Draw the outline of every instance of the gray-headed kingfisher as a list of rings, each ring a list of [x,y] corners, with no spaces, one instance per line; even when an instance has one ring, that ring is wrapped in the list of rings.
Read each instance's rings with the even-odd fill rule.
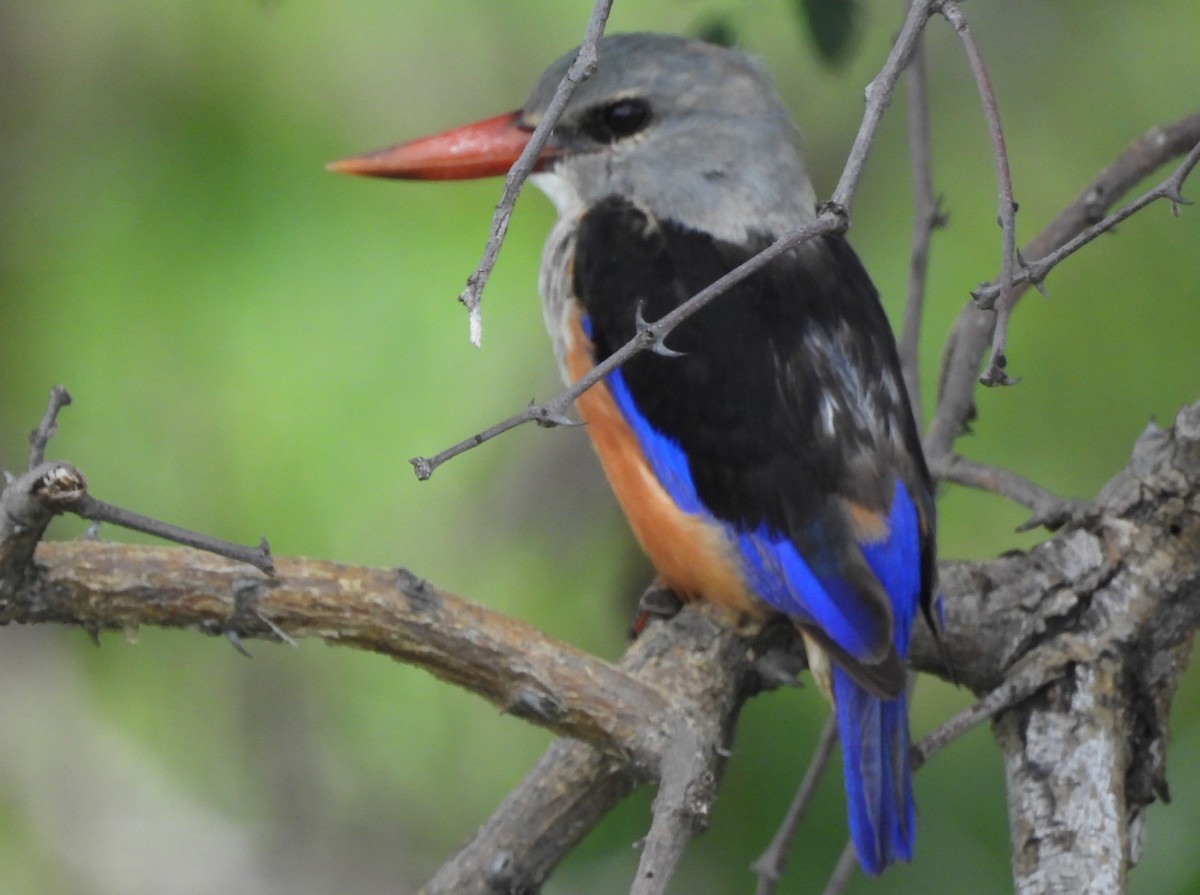
[[[639,353],[579,398],[577,407],[619,503],[663,583],[685,599],[704,599],[747,614],[786,614],[804,635],[811,668],[835,707],[843,750],[850,832],[862,867],[872,874],[913,853],[914,811],[910,779],[905,660],[913,620],[920,609],[931,623],[935,576],[933,489],[900,373],[893,335],[869,277],[843,237],[827,236],[798,245],[682,323],[665,340],[667,351]],[[671,35],[625,34],[602,39],[595,73],[572,94],[531,179],[553,201],[559,216],[545,246],[539,282],[546,322],[563,375],[571,383],[636,335],[641,324],[661,317],[788,231],[814,221],[817,206],[792,121],[759,65],[740,52]],[[547,68],[519,111],[332,164],[342,172],[409,179],[462,179],[504,174],[525,145],[574,57],[572,50]]]

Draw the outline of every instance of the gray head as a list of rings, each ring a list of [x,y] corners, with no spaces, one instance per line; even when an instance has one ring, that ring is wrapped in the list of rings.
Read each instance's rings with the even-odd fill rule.
[[[616,193],[635,200],[655,214],[733,241],[742,241],[750,230],[769,235],[807,223],[815,217],[815,197],[798,150],[796,129],[761,67],[744,53],[677,36],[636,33],[606,37],[600,42],[596,72],[578,86],[556,127],[551,142],[562,154],[533,180],[554,201],[561,217],[570,217],[600,198]],[[554,92],[575,57],[574,49],[546,69],[523,106],[522,123],[532,127],[541,119]]]

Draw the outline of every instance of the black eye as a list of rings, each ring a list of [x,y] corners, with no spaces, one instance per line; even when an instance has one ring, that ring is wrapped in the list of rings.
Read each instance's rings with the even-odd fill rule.
[[[650,104],[645,100],[638,98],[623,98],[595,109],[586,125],[586,129],[590,136],[602,142],[610,143],[630,136],[641,130],[650,122],[651,116]]]

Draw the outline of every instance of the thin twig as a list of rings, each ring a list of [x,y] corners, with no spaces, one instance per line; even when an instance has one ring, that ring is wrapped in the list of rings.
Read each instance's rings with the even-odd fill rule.
[[[87,493],[65,509],[89,521],[110,524],[151,535],[169,541],[249,564],[267,574],[271,574],[274,568],[268,545],[264,538],[257,547],[248,547],[193,531],[101,501]]]
[[[1007,385],[1016,382],[1005,373],[1007,361],[1005,350],[1008,322],[1015,301],[1012,288],[1016,256],[1015,233],[1015,217],[1017,206],[1014,196],[1010,169],[996,100],[982,56],[966,19],[955,2],[942,2],[939,10],[954,28],[961,41],[978,89],[992,144],[999,196],[998,205],[999,222],[1002,232],[1002,251],[998,298],[995,302],[996,317],[991,355],[979,382],[985,385]]]
[[[36,429],[31,432],[29,437],[30,447],[29,459],[27,470],[31,470],[44,462],[46,447],[57,430],[57,418],[60,411],[65,407],[71,404],[72,399],[66,388],[61,385],[55,385],[51,390],[47,407],[43,416]]]
[[[1094,177],[1070,203],[1021,250],[1022,257],[1044,258],[1102,219],[1109,208],[1130,189],[1166,162],[1186,154],[1200,142],[1200,111],[1169,124],[1154,127],[1130,144],[1117,158]],[[963,433],[974,412],[974,391],[982,358],[992,340],[995,314],[979,309],[972,299],[961,311],[944,349],[936,410],[924,441],[925,453],[930,460],[949,454],[956,438]],[[1028,282],[1014,284],[1013,297],[1014,304],[1028,289]]]
[[[797,245],[822,235],[845,230],[846,219],[834,210],[824,211],[813,223],[786,233],[768,247],[693,296],[659,320],[649,323],[636,336],[574,383],[546,402],[534,405],[430,457],[415,457],[410,460],[418,479],[425,481],[443,463],[507,431],[529,422],[535,422],[543,426],[556,426],[571,423],[565,413],[581,394],[635,354],[662,342],[675,327],[733,286],[765,267],[777,257]]]
[[[866,102],[862,121],[838,183],[829,201],[833,205],[842,209],[848,214],[855,193],[882,117],[890,103],[900,76],[911,57],[923,28],[937,5],[936,0],[914,0],[897,37],[882,68],[865,89]]]
[[[826,885],[822,891],[822,895],[841,895],[844,891],[853,877],[858,866],[855,849],[852,842],[848,841],[842,852]]]
[[[532,405],[524,411],[498,423],[432,456],[411,458],[418,480],[427,480],[441,464],[507,431],[531,421],[544,426],[560,425],[567,421],[566,412],[578,396],[636,353],[661,343],[674,327],[714,299],[794,246],[823,234],[844,231],[849,225],[848,211],[881,118],[890,102],[899,78],[912,53],[921,29],[931,14],[936,0],[918,0],[913,5],[883,67],[867,88],[864,117],[837,188],[813,223],[784,234],[760,253],[721,278],[657,321],[652,323],[573,385],[545,403]]]
[[[1099,236],[1156,201],[1163,199],[1170,201],[1176,214],[1179,205],[1191,204],[1181,193],[1183,184],[1200,161],[1200,144],[1199,142],[1165,180],[1116,211],[1086,229],[1043,258],[1033,261],[1025,260],[1021,271],[1014,280],[1014,285],[1026,283],[1039,287],[1051,269]],[[995,284],[984,284],[972,293],[981,308],[994,300],[999,290]]]
[[[1005,681],[971,705],[952,716],[911,747],[910,755],[913,771],[917,770],[945,746],[964,735],[975,727],[1017,704],[1049,683],[1049,679],[1033,675],[1023,675]]]
[[[482,326],[480,306],[482,291],[491,274],[507,231],[516,200],[536,161],[549,139],[551,133],[576,87],[594,71],[597,60],[597,44],[602,37],[613,0],[596,0],[577,56],[557,88],[546,111],[517,160],[506,175],[502,196],[494,211],[491,232],[480,263],[468,279],[467,284],[459,299],[469,311],[470,341],[477,347],[481,344]]]
[[[902,327],[897,346],[901,369],[914,416],[918,420],[922,419],[919,368],[919,340],[926,286],[930,244],[932,231],[944,223],[933,189],[930,130],[926,70],[923,37],[919,37],[906,73],[908,134],[913,195],[913,215],[907,293]]]
[[[751,869],[758,878],[756,895],[774,895],[798,828],[812,802],[818,783],[831,755],[838,736],[836,716],[831,712],[823,726],[808,767],[784,818],[767,848],[751,865]]]
[[[1017,529],[1024,531],[1043,526],[1053,531],[1066,523],[1080,521],[1095,514],[1097,510],[1090,501],[1060,497],[1010,470],[977,462],[956,453],[930,461],[930,471],[937,479],[986,491],[1002,496],[1031,510],[1034,515]]]

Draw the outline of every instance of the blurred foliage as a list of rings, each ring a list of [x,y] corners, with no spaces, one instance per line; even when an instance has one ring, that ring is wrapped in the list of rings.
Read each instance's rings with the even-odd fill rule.
[[[847,61],[858,35],[863,13],[862,4],[856,0],[794,0],[796,12],[820,57],[829,65],[839,65]]]
[[[62,381],[76,396],[51,450],[84,468],[98,497],[247,543],[267,534],[275,551],[381,565],[398,564],[605,657],[620,655],[631,600],[647,576],[577,430],[513,432],[416,483],[404,458],[437,451],[556,387],[534,291],[540,246],[553,214],[540,196],[523,198],[484,308],[484,349],[471,349],[457,293],[480,253],[499,184],[403,185],[328,176],[323,161],[515,107],[543,65],[579,39],[589,2],[337,3],[106,2],[0,4],[0,465],[18,468],[50,385]],[[249,663],[219,640],[149,630],[93,648],[79,632],[0,631],[0,878],[11,895],[61,893],[410,891],[472,831],[543,749],[548,736],[408,667],[309,643],[294,649],[254,643]],[[1048,300],[1030,296],[1015,314],[1009,364],[1021,385],[979,394],[980,419],[961,449],[1071,495],[1091,495],[1124,463],[1137,432],[1198,396],[1200,213],[1154,206],[1050,274]],[[1200,9],[1192,0],[1164,0],[1149,17],[1113,0],[1012,1],[969,8],[1000,99],[1026,240],[1133,138],[1193,110]],[[741,45],[764,58],[804,130],[818,194],[831,190],[861,114],[863,88],[881,64],[899,20],[900,4],[861,4],[857,51],[831,72],[796,34],[794,3],[616,3],[610,30],[694,31],[724,15]],[[926,403],[933,401],[940,343],[971,287],[995,273],[999,250],[993,170],[977,98],[953,33],[936,21],[929,35],[936,178],[951,224],[935,237],[923,364]],[[710,833],[689,852],[677,892],[750,892],[746,866],[766,843],[800,773],[826,708],[806,689],[762,698],[748,706]],[[1000,759],[985,730],[974,732],[919,774],[920,834],[915,864],[851,886],[855,892],[1006,891],[1008,846]],[[1179,894],[1200,888],[1189,832],[1200,826],[1200,697],[1193,672],[1179,694],[1170,759],[1175,802],[1150,809],[1147,852],[1132,891]],[[906,273],[910,200],[902,108],[890,111],[854,208],[854,240],[896,318]],[[605,823],[555,877],[551,893],[624,891],[647,816],[648,793],[640,793]],[[942,555],[979,558],[1035,543],[1042,534],[1013,535],[1024,512],[995,498],[951,488],[941,498]],[[840,782],[831,774],[781,891],[817,892],[844,839]],[[918,736],[968,701],[968,693],[922,681],[913,715]],[[82,528],[64,520],[56,535],[71,538]]]

